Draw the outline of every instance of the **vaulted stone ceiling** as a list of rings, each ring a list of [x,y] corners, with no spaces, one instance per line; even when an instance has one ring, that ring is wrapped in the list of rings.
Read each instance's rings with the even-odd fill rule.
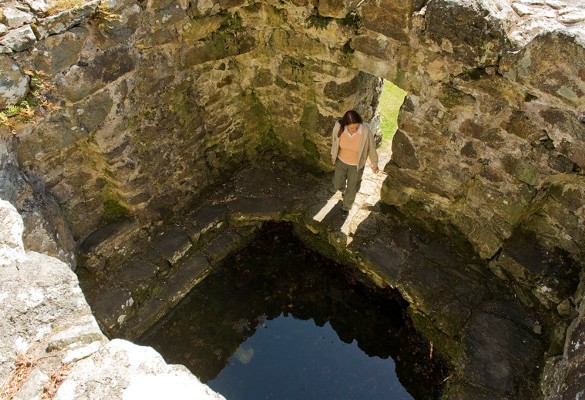
[[[62,208],[76,241],[121,214],[153,220],[179,209],[242,162],[278,148],[310,166],[328,170],[329,133],[335,119],[350,107],[358,110],[376,126],[376,108],[381,79],[388,79],[409,92],[402,109],[382,201],[436,228],[463,233],[484,259],[494,257],[517,232],[534,234],[539,244],[550,249],[560,247],[576,260],[585,260],[583,247],[585,211],[583,203],[585,154],[585,41],[583,9],[577,2],[537,1],[439,0],[427,1],[317,1],[301,0],[272,2],[245,0],[158,1],[88,2],[83,8],[47,17],[45,10],[30,11],[29,19],[4,11],[1,62],[9,79],[2,92],[4,105],[18,102],[34,84],[23,71],[43,71],[47,103],[35,122],[16,126],[10,145],[18,158],[3,163],[18,166],[32,183],[51,194]]]
[[[31,85],[22,70],[46,72],[48,106],[35,123],[17,126],[13,143],[19,167],[52,194],[63,209],[76,240],[115,217],[126,214],[154,219],[180,208],[243,161],[255,158],[265,150],[278,148],[309,165],[328,170],[329,131],[335,119],[346,109],[355,108],[376,125],[376,108],[381,79],[388,79],[409,92],[401,111],[383,201],[423,221],[465,234],[483,258],[491,258],[517,230],[533,232],[545,248],[561,247],[576,259],[583,260],[583,202],[585,62],[583,12],[578,3],[547,1],[322,1],[166,1],[117,1],[99,7],[96,1],[79,10],[46,17],[43,9],[20,19],[5,11],[2,39],[2,66],[12,77],[3,94],[4,104],[17,103]]]

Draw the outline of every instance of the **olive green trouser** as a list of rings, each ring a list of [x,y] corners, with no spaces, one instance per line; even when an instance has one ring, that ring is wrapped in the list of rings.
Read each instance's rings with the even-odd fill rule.
[[[348,211],[350,210],[355,200],[356,195],[360,187],[364,168],[358,169],[357,166],[347,165],[338,158],[335,164],[335,171],[333,179],[333,184],[335,189],[343,192],[343,201],[342,208]]]

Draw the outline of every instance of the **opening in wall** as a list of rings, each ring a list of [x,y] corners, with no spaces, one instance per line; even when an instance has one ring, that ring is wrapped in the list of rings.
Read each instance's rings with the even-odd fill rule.
[[[388,80],[384,80],[381,94],[379,100],[377,115],[379,115],[380,121],[380,131],[379,131],[381,140],[380,145],[380,152],[389,158],[392,140],[397,128],[397,120],[399,111],[406,95],[406,92]]]

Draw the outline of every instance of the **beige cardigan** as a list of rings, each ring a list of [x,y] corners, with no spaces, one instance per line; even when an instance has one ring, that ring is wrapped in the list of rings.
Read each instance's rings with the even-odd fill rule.
[[[369,158],[372,168],[377,167],[378,165],[378,157],[374,138],[369,127],[366,123],[362,123],[362,138],[360,144],[358,155],[358,169],[364,168],[367,159]],[[340,123],[337,121],[334,126],[332,132],[332,136],[331,159],[333,164],[336,161],[339,149],[339,145],[340,139],[338,135],[340,127]]]

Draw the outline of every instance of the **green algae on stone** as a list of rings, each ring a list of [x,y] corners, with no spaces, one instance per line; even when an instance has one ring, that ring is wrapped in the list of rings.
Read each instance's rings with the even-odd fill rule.
[[[253,92],[243,95],[240,102],[244,105],[242,118],[244,125],[245,133],[254,137],[259,137],[271,129],[271,124],[268,117],[269,113],[264,105],[260,100],[257,94]]]
[[[301,131],[307,134],[313,134],[319,131],[322,127],[318,126],[319,118],[320,113],[316,103],[312,102],[304,107],[302,116],[299,123],[301,128]]]
[[[322,29],[326,29],[329,25],[329,24],[335,19],[331,17],[327,17],[314,14],[312,14],[306,18],[306,23],[309,28]]]
[[[279,67],[279,73],[282,78],[289,82],[293,82],[298,85],[299,84],[310,85],[314,82],[311,74],[306,65],[306,60],[300,60],[296,58],[287,55],[283,59]]]
[[[119,194],[114,190],[112,186],[106,185],[101,191],[101,196],[104,209],[104,217],[109,220],[113,220],[122,216],[128,215],[130,211],[129,207],[125,203]]]
[[[451,338],[437,328],[435,321],[430,321],[430,317],[419,312],[411,307],[408,307],[407,311],[414,324],[416,330],[422,334],[436,348],[438,353],[450,363],[451,363],[455,360],[460,360],[464,351],[462,344]]]
[[[312,141],[305,137],[305,138],[302,145],[309,157],[309,158],[308,162],[317,164],[320,158],[320,154],[317,145]]]
[[[443,88],[438,100],[447,108],[452,108],[460,106],[468,106],[472,105],[476,102],[475,98],[471,95],[464,92],[459,89],[452,86],[447,86]]]
[[[257,45],[258,40],[254,34],[245,30],[242,26],[242,20],[238,13],[233,14],[228,14],[220,24],[218,28],[203,38],[197,41],[197,45],[186,50],[184,56],[184,62],[185,66],[189,67],[211,61],[218,60],[243,54],[252,51]]]
[[[269,130],[262,134],[258,148],[260,152],[272,152],[282,150],[284,149],[284,145],[277,135],[272,126]]]

